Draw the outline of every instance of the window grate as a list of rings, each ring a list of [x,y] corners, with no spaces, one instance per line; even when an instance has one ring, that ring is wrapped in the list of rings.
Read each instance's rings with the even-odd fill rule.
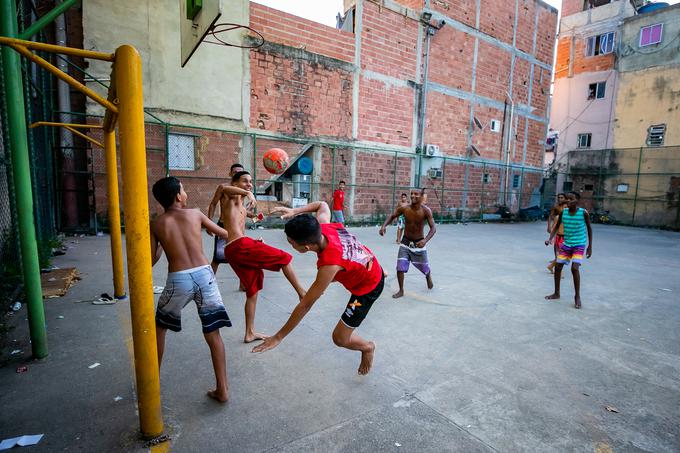
[[[175,134],[168,134],[168,168],[172,170],[195,170],[195,136],[191,135]]]
[[[648,132],[647,143],[650,146],[661,146],[664,144],[664,140],[666,128],[666,124],[661,124],[659,125],[653,125],[648,128]]]

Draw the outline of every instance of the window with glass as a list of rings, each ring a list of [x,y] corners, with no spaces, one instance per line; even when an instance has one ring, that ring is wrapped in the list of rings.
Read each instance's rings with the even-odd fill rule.
[[[603,99],[605,96],[606,82],[599,82],[597,83],[593,83],[589,84],[588,89],[588,93],[587,100],[599,99]]]
[[[587,39],[586,46],[586,56],[594,56],[607,54],[612,53],[614,49],[615,37],[616,36],[615,32],[610,32],[599,35],[593,36]]]
[[[581,149],[586,148],[590,148],[591,145],[592,135],[591,133],[581,133],[583,134],[578,134],[577,143],[577,148]]]
[[[656,24],[641,28],[640,33],[639,47],[643,47],[651,45],[660,43],[662,41],[663,29],[663,24]]]

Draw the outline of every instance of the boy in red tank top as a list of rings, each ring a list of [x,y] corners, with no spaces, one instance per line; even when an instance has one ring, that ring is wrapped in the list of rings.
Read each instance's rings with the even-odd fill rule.
[[[337,281],[351,292],[351,297],[332,335],[332,339],[337,346],[361,352],[361,360],[358,370],[358,374],[365,375],[371,370],[376,343],[361,338],[354,331],[361,323],[384,289],[384,273],[374,254],[367,247],[363,245],[339,223],[329,223],[331,211],[325,202],[315,202],[296,209],[284,208],[276,208],[283,219],[290,219],[285,226],[285,231],[288,241],[295,250],[301,253],[314,252],[318,255],[316,279],[294,310],[288,320],[278,332],[253,349],[253,352],[264,352],[277,346],[299,323],[332,282]],[[316,217],[306,213],[316,213]]]

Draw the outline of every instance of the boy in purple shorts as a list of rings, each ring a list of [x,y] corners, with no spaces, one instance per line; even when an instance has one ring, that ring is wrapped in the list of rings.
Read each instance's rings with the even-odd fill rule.
[[[592,230],[588,212],[577,205],[581,195],[575,192],[569,192],[565,194],[567,206],[562,212],[559,218],[553,227],[549,238],[545,243],[547,247],[551,242],[562,224],[564,232],[564,241],[560,246],[557,254],[554,278],[554,293],[544,298],[551,300],[560,298],[560,284],[562,268],[571,261],[571,270],[573,278],[575,291],[575,309],[581,309],[580,288],[580,266],[585,252],[587,259],[592,256]]]
[[[228,232],[219,227],[198,210],[186,208],[187,195],[180,181],[174,177],[168,177],[157,180],[152,189],[154,197],[164,208],[164,213],[151,222],[151,241],[152,265],[158,261],[165,250],[168,263],[168,273],[166,285],[159,299],[156,314],[156,333],[159,368],[162,362],[167,329],[177,332],[181,331],[181,311],[192,299],[196,303],[205,340],[209,347],[216,379],[216,390],[210,390],[206,395],[220,402],[227,402],[228,396],[225,348],[219,332],[220,327],[231,327],[231,322],[224,307],[214,274],[203,252],[201,231],[203,227],[214,234],[227,238]]]
[[[428,289],[433,289],[433,284],[427,254],[426,245],[436,232],[436,228],[431,210],[423,204],[424,195],[424,189],[412,189],[410,195],[412,204],[400,205],[391,216],[387,218],[379,232],[382,237],[385,233],[386,227],[395,219],[403,215],[405,222],[405,231],[400,243],[397,261],[397,279],[400,290],[391,297],[400,299],[404,294],[404,274],[408,271],[410,262],[425,275]],[[428,235],[424,235],[424,227],[426,221],[429,227]]]

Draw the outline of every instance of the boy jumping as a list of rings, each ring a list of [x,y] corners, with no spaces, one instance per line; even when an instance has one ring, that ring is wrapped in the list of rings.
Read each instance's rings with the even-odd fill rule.
[[[585,209],[578,207],[579,194],[575,192],[567,192],[565,195],[567,208],[563,210],[559,218],[553,227],[549,239],[544,243],[547,247],[552,241],[562,224],[564,228],[564,240],[558,251],[554,276],[554,293],[545,297],[546,300],[560,299],[560,284],[562,268],[571,261],[571,270],[573,278],[575,291],[575,309],[581,309],[580,288],[580,267],[585,249],[587,259],[592,256],[592,230],[589,215]],[[586,239],[588,244],[586,249]]]
[[[274,211],[282,212],[282,219],[290,219],[284,226],[288,241],[295,250],[301,253],[312,252],[317,254],[317,274],[314,282],[291,314],[288,320],[276,334],[254,348],[252,352],[262,352],[275,348],[300,322],[333,281],[337,281],[351,292],[350,299],[332,334],[332,339],[337,346],[361,352],[361,360],[358,370],[359,375],[366,375],[370,370],[373,362],[375,343],[364,339],[355,334],[354,330],[361,324],[374,303],[382,293],[384,285],[384,273],[376,258],[369,248],[364,246],[339,223],[329,224],[331,214],[326,202],[315,202],[296,209],[278,208]],[[302,214],[316,212],[316,218],[309,214]]]
[[[153,186],[152,192],[157,201],[164,207],[164,213],[151,222],[151,241],[152,265],[156,264],[164,249],[168,262],[168,272],[166,284],[158,302],[156,317],[156,326],[158,361],[160,367],[163,356],[166,333],[168,329],[177,332],[181,331],[181,311],[191,300],[195,301],[201,321],[204,337],[210,349],[216,380],[216,389],[208,392],[208,396],[222,402],[228,401],[228,390],[225,349],[219,331],[222,326],[230,327],[231,323],[223,304],[214,274],[204,253],[201,235],[202,226],[216,235],[226,237],[228,232],[219,227],[198,210],[186,209],[187,194],[179,180],[174,177],[167,177],[156,182]]]
[[[250,207],[256,207],[256,200],[252,192],[253,185],[250,173],[246,171],[240,171],[233,175],[231,186],[223,185],[218,188],[218,194],[223,200],[221,205],[222,215],[228,235],[228,242],[224,249],[224,256],[240,280],[246,292],[245,313],[245,329],[244,342],[248,343],[258,340],[264,340],[268,336],[256,332],[254,327],[256,307],[258,294],[263,287],[264,269],[276,272],[281,270],[301,299],[306,294],[298,281],[291,264],[292,256],[286,252],[245,236],[246,209],[244,203],[244,199],[250,200]]]

